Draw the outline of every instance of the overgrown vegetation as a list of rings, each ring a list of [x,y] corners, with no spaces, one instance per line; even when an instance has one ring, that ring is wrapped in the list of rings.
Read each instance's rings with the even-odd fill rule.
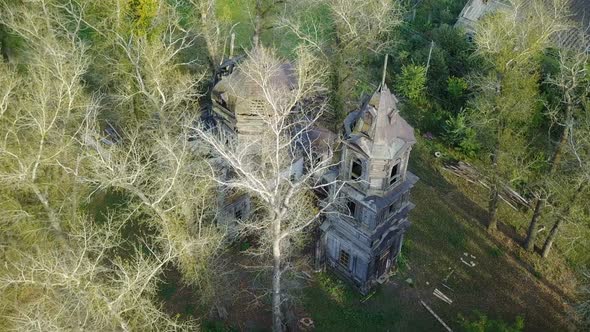
[[[17,0],[0,2],[0,121],[0,255],[5,263],[0,269],[0,329],[160,330],[173,329],[234,330],[212,318],[208,308],[221,306],[219,296],[239,291],[243,284],[220,285],[221,275],[236,273],[223,258],[229,245],[216,226],[218,178],[210,178],[209,153],[194,148],[195,123],[210,100],[211,76],[229,54],[250,56],[253,45],[265,47],[274,58],[258,65],[262,69],[278,58],[296,63],[301,78],[316,76],[313,84],[299,86],[315,91],[285,105],[318,98],[327,112],[317,121],[339,131],[343,118],[380,85],[385,55],[390,55],[385,80],[400,99],[403,114],[421,136],[413,154],[411,170],[422,178],[415,191],[414,228],[409,231],[393,282],[364,299],[333,275],[319,273],[304,292],[302,310],[314,319],[317,330],[432,330],[439,327],[416,301],[432,293],[432,285],[454,268],[458,271],[447,283],[456,290],[458,312],[446,307],[436,308],[448,317],[464,315],[452,323],[466,331],[519,331],[557,325],[566,326],[563,302],[578,302],[573,321],[590,322],[587,281],[580,286],[574,275],[586,281],[590,257],[590,138],[590,65],[588,52],[560,47],[553,36],[572,27],[564,0],[532,1],[531,7],[488,15],[478,23],[474,43],[453,25],[466,0],[190,0],[168,1],[144,0]],[[297,195],[299,205],[277,219],[278,211],[252,223],[261,234],[279,219],[289,226],[301,221],[292,234],[304,233],[316,213],[307,187]],[[480,171],[488,189],[438,172],[444,164],[466,160]],[[501,202],[500,191],[509,185],[531,203],[517,212]],[[468,251],[481,259],[477,269],[459,271],[454,259]],[[268,240],[237,243],[234,255],[270,248]],[[275,331],[283,323],[281,291],[275,293]],[[259,216],[277,206],[270,193],[262,193]],[[516,285],[536,290],[530,299],[516,291],[518,302],[509,294]],[[182,292],[195,292],[185,305],[168,306]],[[506,301],[475,303],[479,293],[488,293]],[[255,293],[255,302],[267,310],[271,297]],[[288,266],[279,261],[275,274]],[[293,235],[292,244],[303,243]],[[282,109],[285,119],[291,108]]]

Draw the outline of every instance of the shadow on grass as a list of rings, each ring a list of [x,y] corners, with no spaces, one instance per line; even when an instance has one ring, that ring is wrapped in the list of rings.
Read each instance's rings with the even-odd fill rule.
[[[490,236],[485,229],[487,212],[463,193],[454,185],[446,181],[437,170],[437,164],[441,161],[427,157],[431,154],[426,147],[420,147],[420,141],[412,156],[410,170],[422,179],[412,191],[412,201],[417,205],[409,217],[413,224],[405,238],[411,240],[411,249],[406,252],[411,270],[406,273],[415,279],[418,293],[425,298],[430,298],[435,311],[456,325],[458,314],[471,312],[475,309],[506,321],[512,321],[521,313],[526,319],[526,330],[539,331],[567,330],[567,314],[563,304],[563,292],[555,285],[544,279],[540,279],[532,266],[516,257],[510,249],[504,251],[505,245],[498,236]],[[446,290],[455,301],[452,305],[448,305],[432,297],[432,292],[435,287],[442,289],[440,283],[451,270],[456,271],[446,282],[454,291]],[[499,232],[518,244],[520,240],[515,229],[500,222]],[[473,260],[477,266],[471,267],[459,260],[467,252],[467,261]],[[431,286],[426,285],[427,280]]]

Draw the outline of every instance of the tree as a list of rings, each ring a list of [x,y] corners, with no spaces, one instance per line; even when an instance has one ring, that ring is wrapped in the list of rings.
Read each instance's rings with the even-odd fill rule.
[[[412,65],[403,66],[401,75],[398,80],[397,89],[406,97],[415,102],[419,101],[420,99],[424,97],[424,92],[426,85],[426,68],[422,66]]]
[[[67,171],[79,169],[79,147],[76,136],[83,122],[85,111],[96,107],[96,102],[86,95],[80,82],[88,64],[86,56],[87,48],[76,38],[76,33],[58,28],[54,30],[51,26],[58,17],[52,9],[35,4],[11,7],[3,5],[0,22],[27,44],[27,54],[24,75],[20,75],[17,70],[4,63],[0,63],[0,70],[3,80],[0,125],[4,134],[0,146],[0,180],[5,188],[13,188],[16,194],[35,197],[37,205],[44,211],[38,214],[45,225],[59,240],[65,240],[65,223],[60,219],[59,207],[65,200],[66,193],[60,189],[60,182],[69,183]]]
[[[149,330],[193,330],[197,327],[193,322],[179,323],[162,312],[154,298],[156,294],[158,278],[164,266],[174,258],[172,251],[147,255],[140,251],[126,252],[124,256],[114,255],[112,251],[119,251],[125,239],[121,238],[120,230],[125,220],[111,221],[99,226],[86,219],[68,221],[73,225],[68,232],[68,243],[66,247],[52,246],[45,247],[41,241],[37,241],[29,250],[13,246],[3,252],[6,264],[0,268],[0,289],[3,293],[2,310],[3,321],[0,326],[6,329],[34,331],[61,330],[117,330],[126,331]]]
[[[400,25],[402,21],[402,7],[399,1],[380,0],[374,1],[350,0],[326,0],[330,10],[334,27],[333,28],[334,33],[331,37],[331,49],[328,53],[331,57],[333,81],[333,87],[335,102],[334,107],[339,108],[337,112],[336,123],[340,123],[348,110],[353,108],[351,103],[355,94],[354,88],[355,82],[361,78],[362,63],[372,54],[380,55],[384,51],[391,47],[393,41],[389,37],[394,28]]]
[[[153,18],[158,23],[150,25],[140,36],[133,30],[117,30],[107,26],[94,25],[94,30],[112,40],[118,53],[104,55],[105,67],[120,71],[121,77],[110,82],[102,108],[88,113],[82,139],[86,147],[86,161],[91,174],[82,180],[97,190],[111,190],[122,191],[131,198],[130,205],[147,215],[145,222],[155,232],[154,239],[163,252],[172,252],[174,257],[172,261],[181,272],[185,282],[200,286],[201,298],[205,301],[212,298],[215,284],[209,273],[214,273],[214,261],[223,243],[223,235],[214,227],[215,210],[210,207],[215,205],[215,196],[212,190],[213,183],[203,176],[206,165],[191,143],[188,126],[198,118],[198,88],[204,75],[190,73],[190,67],[196,59],[186,59],[182,54],[194,45],[196,38],[193,32],[182,28],[178,8],[173,5],[160,4],[158,16]],[[129,65],[122,68],[118,67],[121,61]],[[117,13],[106,13],[108,19]],[[111,130],[105,135],[105,127]]]
[[[526,171],[526,150],[526,131],[528,120],[534,112],[538,96],[538,80],[539,66],[537,58],[550,43],[550,38],[567,27],[564,22],[567,12],[566,2],[559,0],[555,0],[548,3],[539,1],[528,4],[519,0],[509,1],[510,9],[497,12],[483,19],[478,26],[475,38],[477,54],[487,61],[489,68],[489,73],[474,80],[475,85],[481,90],[472,106],[477,112],[472,112],[474,121],[480,124],[482,129],[487,135],[482,143],[489,149],[491,157],[486,163],[489,173],[491,185],[488,212],[488,230],[494,230],[497,226],[497,212],[500,190],[505,180],[515,181],[513,173],[517,170]],[[526,176],[520,172],[517,177]]]
[[[373,1],[351,0],[326,0],[322,1],[303,1],[299,3],[302,19],[284,19],[283,24],[305,44],[322,53],[326,65],[330,70],[330,76],[333,112],[333,123],[340,124],[349,110],[354,108],[357,98],[360,94],[359,87],[367,84],[363,81],[371,71],[367,65],[374,56],[381,61],[381,54],[391,48],[393,41],[390,36],[394,29],[402,23],[402,6],[400,1],[379,0]]]
[[[23,41],[23,56],[16,69],[0,61],[0,129],[3,134],[0,144],[0,205],[3,210],[0,254],[6,264],[0,267],[0,288],[3,294],[0,312],[3,318],[1,328],[27,330],[144,330],[195,329],[194,323],[181,324],[164,314],[155,298],[158,282],[165,267],[174,262],[184,273],[185,280],[194,283],[206,281],[208,263],[219,245],[221,237],[212,226],[205,208],[209,203],[208,180],[199,175],[198,156],[192,154],[183,111],[194,108],[192,101],[194,79],[182,74],[174,60],[183,39],[172,28],[167,35],[169,43],[148,41],[141,36],[144,48],[137,48],[133,54],[120,39],[124,53],[136,61],[132,72],[140,89],[118,97],[126,101],[139,94],[149,118],[118,122],[105,131],[103,107],[114,105],[125,111],[124,103],[105,104],[116,97],[90,93],[84,83],[91,61],[89,48],[95,45],[82,41],[80,36],[90,22],[76,2],[46,1],[0,4],[0,22]],[[92,220],[83,203],[93,199],[93,193],[104,188],[124,190],[132,200],[129,209],[104,221]],[[122,237],[122,230],[139,211],[144,211],[143,220],[151,231],[139,237],[137,242]],[[124,91],[126,87],[114,86],[105,92]],[[95,25],[93,31],[106,37]]]
[[[584,282],[581,288],[581,291],[583,298],[582,302],[579,304],[577,309],[582,321],[582,328],[586,327],[590,327],[590,286],[587,284],[590,279],[590,273],[587,271],[582,272]]]
[[[318,207],[313,202],[313,191],[327,188],[337,181],[322,182],[321,175],[334,165],[331,160],[332,150],[327,151],[330,158],[318,160],[315,144],[324,142],[311,141],[308,135],[326,107],[321,98],[315,98],[323,91],[322,82],[326,71],[316,67],[316,62],[307,51],[300,49],[293,69],[297,76],[295,86],[286,87],[276,82],[283,62],[272,51],[258,47],[238,69],[259,91],[264,105],[253,117],[260,125],[258,135],[249,140],[226,144],[226,138],[201,126],[194,127],[197,137],[210,147],[213,155],[224,163],[234,175],[228,180],[215,164],[217,159],[211,160],[211,169],[216,182],[226,188],[245,191],[251,195],[257,207],[254,216],[241,224],[246,232],[255,232],[261,242],[260,253],[270,256],[272,269],[272,297],[273,331],[283,331],[282,307],[286,297],[282,282],[284,274],[290,269],[289,259],[294,249],[294,245],[307,227],[314,223],[330,204],[330,199]],[[241,100],[248,100],[241,86],[232,86],[231,91]],[[294,170],[299,160],[307,167],[302,175],[295,174]]]
[[[555,107],[550,107],[549,115],[552,123],[558,128],[559,136],[557,142],[553,143],[553,150],[551,156],[546,164],[545,171],[549,179],[553,178],[560,168],[563,154],[568,152],[568,144],[577,144],[573,137],[572,132],[579,130],[584,133],[588,132],[584,120],[585,114],[584,101],[587,100],[590,87],[587,70],[589,64],[587,51],[583,50],[560,50],[558,55],[559,63],[559,71],[556,76],[547,78],[547,83],[556,89],[559,96]],[[545,203],[549,199],[550,193],[545,185],[541,184],[537,190],[537,196],[533,216],[530,223],[525,244],[525,249],[532,250],[537,236],[537,226],[542,215]],[[543,256],[546,257],[561,224],[557,222],[550,232],[543,250]],[[583,186],[571,185],[576,188],[573,192],[580,192],[584,190]],[[570,199],[576,199],[579,193],[571,195]],[[581,147],[571,146],[572,152]],[[570,176],[577,176],[571,172]]]

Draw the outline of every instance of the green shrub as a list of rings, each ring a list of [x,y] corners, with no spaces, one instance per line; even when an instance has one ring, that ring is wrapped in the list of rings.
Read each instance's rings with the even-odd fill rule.
[[[495,258],[500,257],[504,255],[504,253],[501,249],[497,247],[493,247],[490,251],[490,256],[495,257]]]
[[[486,315],[476,311],[475,310],[473,319],[468,319],[459,314],[459,321],[462,331],[469,332],[522,332],[524,329],[524,318],[520,316],[516,318],[514,323],[511,325],[501,320],[495,320],[489,319]]]
[[[479,150],[480,146],[476,138],[476,133],[474,129],[468,126],[464,112],[460,112],[456,117],[451,117],[445,121],[444,132],[443,138],[446,143],[457,150],[470,157],[474,157]]]
[[[463,96],[468,87],[468,85],[465,79],[457,77],[449,77],[447,81],[447,91],[452,99],[457,100]]]
[[[404,65],[402,68],[402,72],[398,80],[397,85],[397,89],[402,95],[415,102],[423,99],[426,85],[426,68],[423,66],[415,65]]]
[[[318,280],[320,288],[327,294],[330,299],[339,304],[344,305],[348,303],[352,303],[355,297],[350,288],[342,280],[331,277],[328,273],[323,273],[318,276]]]

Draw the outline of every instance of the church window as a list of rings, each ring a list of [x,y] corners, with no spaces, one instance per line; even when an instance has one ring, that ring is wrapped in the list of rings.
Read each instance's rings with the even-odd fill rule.
[[[398,162],[397,164],[392,167],[390,174],[389,180],[389,184],[392,185],[396,183],[399,180],[400,176],[399,171],[399,167],[401,163]]]
[[[350,256],[349,252],[343,249],[341,249],[339,259],[339,264],[344,267],[349,268]]]
[[[394,203],[389,206],[389,214],[392,214],[396,212],[401,208],[403,201],[403,197],[402,197]]]
[[[362,174],[362,163],[360,159],[356,158],[355,157],[352,161],[350,178],[352,179],[350,180],[358,180],[361,178]]]
[[[350,214],[350,215],[354,217],[356,212],[357,207],[356,203],[352,201],[348,201],[347,203],[347,207]]]

